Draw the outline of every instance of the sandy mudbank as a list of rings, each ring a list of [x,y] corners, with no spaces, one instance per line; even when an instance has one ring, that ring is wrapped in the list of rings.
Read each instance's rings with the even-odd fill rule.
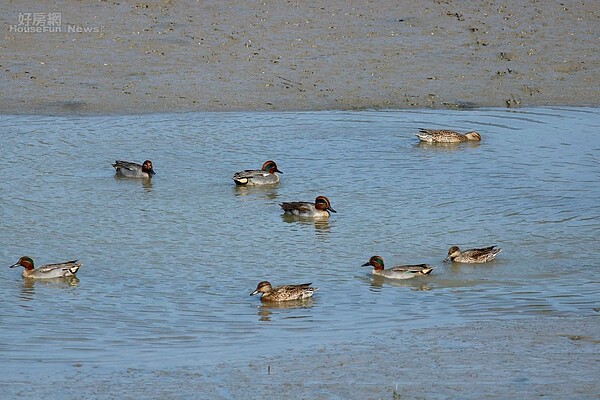
[[[484,1],[421,0],[402,3],[386,1],[232,2],[186,0],[182,1],[100,1],[84,7],[68,3],[15,1],[4,4],[0,19],[2,29],[0,71],[0,113],[133,113],[170,111],[293,110],[498,106],[503,107],[547,105],[600,105],[600,57],[597,26],[600,22],[600,8],[596,2]],[[25,28],[33,26],[32,12],[47,15],[38,25],[48,25],[47,17],[60,15],[60,32],[27,33]]]

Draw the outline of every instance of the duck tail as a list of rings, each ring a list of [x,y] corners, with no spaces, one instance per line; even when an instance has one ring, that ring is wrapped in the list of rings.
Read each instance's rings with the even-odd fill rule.
[[[75,275],[78,271],[82,264],[77,264],[69,268],[68,269],[69,273],[73,275]]]

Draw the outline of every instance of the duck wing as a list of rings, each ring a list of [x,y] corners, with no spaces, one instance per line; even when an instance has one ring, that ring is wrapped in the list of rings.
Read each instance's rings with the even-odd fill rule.
[[[490,247],[471,249],[466,251],[467,254],[472,257],[479,257],[484,256],[489,254],[490,253],[497,252],[501,249],[496,249],[496,248],[495,244],[494,246],[488,246]]]
[[[433,268],[430,265],[426,264],[417,264],[413,265],[401,265],[395,266],[389,270],[394,271],[401,272],[414,273],[422,273],[426,274],[430,273]]]
[[[75,260],[66,261],[61,263],[46,264],[39,268],[40,271],[46,270],[50,270],[58,268],[68,268],[66,269],[76,266],[80,266],[81,264],[77,262],[79,261],[77,259]]]
[[[301,213],[311,213],[314,209],[314,204],[307,202],[284,202],[280,204],[280,205],[283,210],[287,212],[293,212],[295,211]]]
[[[77,262],[79,260],[72,260],[61,263],[49,264],[40,267],[34,270],[34,276],[38,277],[47,278],[54,278],[74,275],[78,270],[82,264]]]
[[[269,173],[265,171],[259,170],[246,170],[237,172],[233,175],[233,180],[237,179],[250,178],[258,176],[264,176],[269,175]]]
[[[309,288],[312,283],[303,283],[305,284],[289,285],[282,285],[275,289],[279,289],[282,288],[285,290],[290,290],[305,289]]]
[[[488,247],[479,249],[475,249],[474,248],[472,257],[476,258],[477,260],[484,261],[488,261],[493,260],[496,256],[501,250],[501,248],[496,248],[496,246],[490,246]]]
[[[142,168],[143,167],[139,164],[131,162],[119,160],[116,160],[114,164],[111,165],[116,169],[122,168],[130,171],[141,170]]]

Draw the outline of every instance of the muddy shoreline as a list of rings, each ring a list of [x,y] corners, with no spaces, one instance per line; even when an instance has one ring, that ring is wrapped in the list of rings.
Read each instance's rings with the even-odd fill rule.
[[[541,2],[417,1],[399,5],[389,1],[364,2],[352,1],[229,3],[184,1],[175,3],[168,1],[126,2],[106,1],[75,8],[71,3],[40,1],[34,8],[26,1],[9,2],[3,6],[0,72],[0,114],[129,114],[154,112],[364,109],[507,107],[561,105],[600,106],[600,57],[597,32],[600,8],[595,2]],[[27,14],[60,15],[60,32],[26,33],[32,23]]]
[[[70,371],[46,377],[23,372],[23,378],[0,383],[0,388],[7,398],[49,398],[74,399],[85,398],[128,399],[151,398],[252,398],[329,399],[334,398],[389,399],[476,399],[541,398],[559,399],[570,398],[587,399],[598,398],[600,386],[596,379],[598,368],[598,315],[580,317],[566,316],[562,317],[539,317],[464,323],[456,326],[377,332],[369,342],[335,344],[308,350],[292,350],[282,354],[268,354],[252,359],[224,360],[220,363],[207,365],[200,360],[190,360],[187,366],[162,368],[135,366],[128,368],[116,368],[111,372],[93,365],[84,363],[71,366]],[[53,381],[53,385],[31,385],[30,378]]]

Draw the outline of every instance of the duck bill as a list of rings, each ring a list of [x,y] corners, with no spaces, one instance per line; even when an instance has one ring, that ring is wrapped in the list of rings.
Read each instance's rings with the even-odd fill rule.
[[[250,292],[250,296],[252,296],[258,294],[259,292],[260,291],[257,290],[253,291],[251,294]]]
[[[18,262],[14,264],[9,266],[9,268],[13,268],[19,266]]]
[[[148,171],[148,173],[151,177],[152,176],[156,174],[154,170],[152,169]]]
[[[370,266],[370,263],[368,262],[365,263],[361,265],[361,267],[365,267]]]
[[[334,213],[336,213],[338,212],[331,207],[328,207],[327,210]]]
[[[447,262],[450,261],[450,257],[449,256],[447,257],[443,260],[443,262]]]
[[[284,173],[278,169],[275,169],[275,172],[282,174]]]

